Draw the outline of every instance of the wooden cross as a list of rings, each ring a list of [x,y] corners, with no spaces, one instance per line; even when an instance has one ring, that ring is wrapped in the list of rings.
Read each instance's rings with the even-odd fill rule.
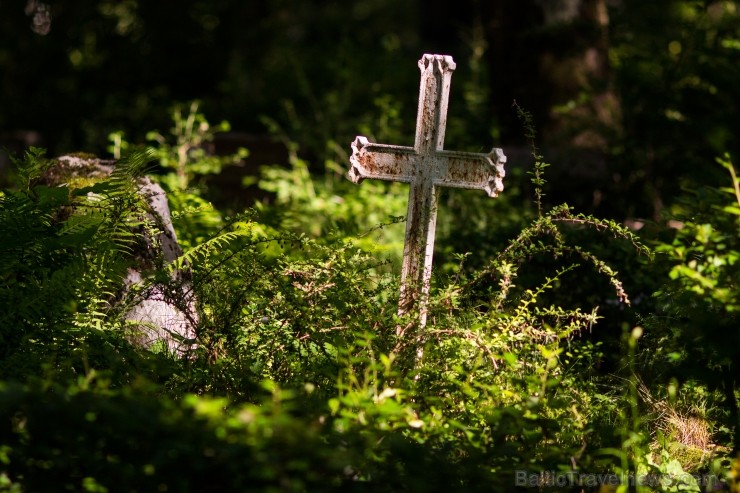
[[[420,327],[426,324],[426,303],[429,293],[436,223],[437,205],[436,187],[441,186],[485,190],[491,198],[503,191],[504,164],[507,160],[501,148],[495,148],[488,154],[466,153],[443,150],[447,116],[448,99],[452,74],[456,66],[451,56],[425,54],[418,63],[421,73],[415,144],[413,148],[409,147],[371,143],[364,137],[358,136],[352,144],[351,167],[347,176],[356,184],[366,178],[410,183],[399,306],[399,315],[408,314],[419,301]]]

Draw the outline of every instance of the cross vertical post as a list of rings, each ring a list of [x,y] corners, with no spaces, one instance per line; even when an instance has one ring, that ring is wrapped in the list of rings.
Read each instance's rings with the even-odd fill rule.
[[[437,186],[479,189],[485,190],[491,198],[497,196],[503,189],[505,155],[501,149],[495,148],[487,154],[453,152],[444,150],[444,143],[451,76],[456,66],[451,56],[425,54],[418,63],[421,74],[415,141],[414,148],[400,146],[369,143],[365,137],[358,136],[353,143],[348,176],[356,184],[366,178],[410,183],[398,314],[402,315],[411,312],[418,304],[421,328],[425,326],[427,315],[426,305],[430,289],[437,209]]]
[[[433,160],[435,152],[443,150],[447,119],[447,110],[452,73],[456,66],[451,56],[424,56],[418,63],[421,73],[421,77],[414,150],[421,159],[416,162],[416,178],[410,184],[401,279],[401,293],[399,303],[399,314],[410,312],[419,297],[421,325],[424,326],[426,321],[426,299],[429,293],[436,227],[437,205],[437,194],[433,183],[434,173],[434,165]]]

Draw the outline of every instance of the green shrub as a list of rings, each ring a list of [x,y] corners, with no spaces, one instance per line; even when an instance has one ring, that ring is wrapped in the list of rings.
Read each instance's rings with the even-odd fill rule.
[[[740,416],[736,390],[739,383],[737,363],[740,359],[740,283],[740,236],[740,183],[730,159],[727,155],[717,162],[731,174],[731,186],[722,189],[707,187],[693,191],[691,196],[676,206],[675,219],[679,227],[671,241],[660,244],[656,249],[661,255],[667,267],[669,279],[657,294],[660,312],[650,320],[660,337],[656,342],[659,346],[653,360],[657,364],[668,364],[667,376],[677,377],[681,381],[695,381],[722,395],[724,402],[720,403],[726,414],[723,418],[728,429],[733,431],[733,449],[740,452]]]
[[[603,345],[583,337],[600,321],[599,307],[575,296],[585,274],[601,280],[615,305],[631,302],[615,269],[579,239],[584,231],[615,238],[638,252],[649,253],[636,236],[615,222],[575,213],[566,204],[547,210],[542,203],[545,162],[535,153],[533,218],[498,250],[467,268],[468,252],[459,252],[456,264],[448,262],[432,288],[427,328],[418,327],[417,314],[397,316],[398,280],[367,234],[375,234],[381,203],[373,188],[340,185],[334,178],[312,179],[306,164],[294,156],[292,169],[264,174],[263,185],[277,193],[276,203],[207,223],[177,223],[190,243],[170,269],[188,266],[199,315],[195,350],[187,358],[175,359],[163,352],[132,348],[121,338],[116,315],[104,310],[126,264],[131,232],[124,227],[141,213],[129,187],[134,169],[147,155],[133,154],[121,168],[124,177],[60,191],[33,183],[43,166],[38,153],[30,154],[16,190],[3,191],[2,222],[18,237],[3,245],[4,307],[19,306],[3,326],[2,378],[22,380],[0,387],[0,483],[5,489],[115,491],[205,491],[217,485],[227,491],[512,491],[517,472],[563,471],[676,472],[691,451],[663,446],[660,464],[649,452],[650,434],[635,384],[642,328],[624,329],[624,383],[600,374],[594,368],[603,358]],[[720,313],[733,321],[735,254],[731,236],[737,215],[733,206],[721,210],[733,219],[699,238],[702,228],[680,230],[670,254],[700,253],[712,261],[704,268],[690,260],[674,273],[676,296],[686,290],[694,297],[681,307],[689,313]],[[657,354],[710,351],[712,345],[661,352],[687,342],[679,338]],[[88,190],[107,198],[100,207],[91,207]],[[160,159],[173,157],[174,146],[160,148]],[[366,216],[358,215],[372,200],[377,209]],[[179,170],[202,169],[197,161],[185,163]],[[178,205],[174,209],[184,217],[193,212]],[[23,305],[26,296],[42,302]]]
[[[132,389],[121,392],[95,386],[89,388],[77,386],[43,388],[0,385],[0,472],[0,485],[5,482],[4,491],[12,490],[9,485],[21,486],[17,491],[87,491],[110,492],[159,491],[197,492],[210,491],[339,491],[352,454],[329,443],[322,433],[325,427],[316,420],[294,418],[290,410],[296,402],[291,399],[284,400],[278,390],[259,406],[246,405],[229,408],[226,400],[185,395],[176,401]]]

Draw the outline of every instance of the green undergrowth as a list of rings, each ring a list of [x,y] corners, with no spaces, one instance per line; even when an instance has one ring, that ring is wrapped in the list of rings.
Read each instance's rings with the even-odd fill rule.
[[[639,237],[618,223],[580,214],[564,204],[550,209],[542,203],[545,164],[532,146],[536,163],[532,178],[536,200],[514,221],[522,226],[496,250],[457,252],[457,264],[448,260],[434,281],[426,327],[418,327],[418,313],[397,315],[399,281],[391,250],[398,248],[397,232],[381,236],[384,209],[373,186],[354,187],[311,176],[295,155],[291,169],[264,173],[260,185],[276,193],[276,201],[234,215],[206,209],[205,190],[166,184],[178,177],[197,180],[186,159],[160,180],[180,197],[171,203],[178,234],[187,239],[184,254],[174,263],[156,268],[143,283],[166,283],[172,270],[186,271],[198,311],[195,346],[184,358],[160,348],[143,349],[126,339],[115,289],[125,265],[139,204],[130,185],[148,161],[170,159],[184,143],[133,153],[118,162],[118,172],[91,188],[46,187],[37,180],[49,164],[37,150],[17,161],[16,187],[2,191],[2,298],[3,308],[0,401],[0,491],[290,491],[485,491],[548,490],[555,475],[712,473],[731,482],[731,448],[708,450],[733,434],[731,415],[696,412],[677,401],[676,396],[715,392],[695,376],[691,387],[675,380],[672,392],[640,391],[638,374],[647,364],[642,352],[679,361],[696,348],[651,318],[641,326],[624,326],[617,373],[599,371],[607,347],[595,335],[603,321],[600,307],[572,296],[588,282],[608,289],[607,303],[624,308],[634,302],[614,266],[576,238],[586,231],[648,260],[650,252]],[[681,307],[695,314],[735,317],[731,276],[721,269],[735,269],[734,256],[723,262],[675,264],[664,289],[685,281],[697,300]],[[707,442],[680,442],[691,423],[705,431]],[[180,127],[207,130],[198,119],[180,116]],[[389,204],[402,203],[395,188],[382,189]],[[556,490],[581,492],[585,485],[572,481]],[[662,485],[640,487],[637,491],[679,491]],[[693,228],[676,233],[675,242],[689,241]],[[673,345],[648,346],[660,334]],[[735,225],[735,205],[721,209]],[[718,344],[706,358],[729,351]],[[700,491],[688,479],[682,491]],[[535,276],[529,267],[538,261],[542,267]],[[723,423],[724,433],[707,423]],[[727,371],[719,359],[717,372]]]

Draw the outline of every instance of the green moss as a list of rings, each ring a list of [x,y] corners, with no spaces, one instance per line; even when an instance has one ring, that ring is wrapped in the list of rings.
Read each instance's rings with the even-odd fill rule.
[[[83,160],[98,160],[99,158],[95,155],[90,153],[82,152],[73,152],[75,153],[70,153],[65,156],[67,156],[80,159]]]
[[[84,153],[72,153],[61,157],[49,160],[47,170],[44,174],[41,181],[45,184],[51,186],[58,186],[65,183],[70,189],[80,188],[92,185],[106,179],[111,172],[102,167],[110,163],[101,160],[92,154]],[[68,163],[66,158],[72,159],[74,164]]]
[[[678,460],[684,470],[689,473],[694,473],[707,466],[712,452],[701,448],[689,445],[685,445],[677,442],[672,442],[667,445],[667,449],[673,459]]]

